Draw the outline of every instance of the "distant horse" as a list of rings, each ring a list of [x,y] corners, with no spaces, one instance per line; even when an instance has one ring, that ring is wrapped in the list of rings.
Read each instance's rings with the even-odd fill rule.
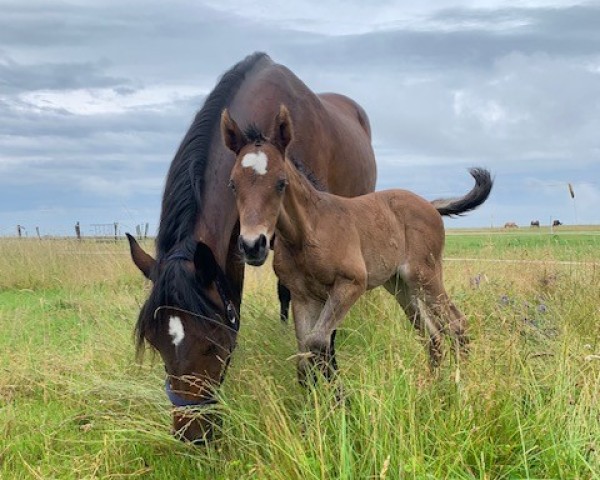
[[[563,224],[560,220],[556,219],[557,220],[553,220],[553,227],[563,225]]]
[[[539,220],[532,220],[530,224],[531,227],[538,227],[539,229],[540,225],[540,224]]]
[[[432,366],[438,366],[442,355],[441,334],[450,332],[463,352],[467,342],[465,317],[450,300],[442,283],[442,252],[445,238],[442,215],[460,215],[476,208],[486,200],[492,188],[492,181],[488,170],[472,168],[471,173],[477,184],[465,197],[429,202],[406,190],[390,190],[372,193],[355,198],[344,198],[318,190],[313,182],[310,167],[291,155],[295,141],[304,137],[295,134],[290,112],[282,105],[270,129],[265,134],[255,130],[243,132],[226,110],[223,114],[221,125],[224,142],[238,156],[231,173],[230,187],[235,192],[240,219],[239,245],[246,263],[257,266],[265,262],[269,251],[262,247],[271,236],[276,235],[274,269],[281,282],[292,292],[292,306],[299,351],[299,380],[304,384],[310,364],[315,362],[330,379],[337,367],[333,345],[330,339],[351,307],[365,291],[383,285],[398,301],[415,327],[427,334]]]
[[[254,53],[226,72],[209,95],[185,136],[170,167],[164,192],[159,230],[156,242],[156,260],[142,250],[133,237],[128,236],[134,263],[153,283],[151,292],[140,312],[136,327],[137,348],[140,353],[146,341],[161,354],[168,376],[165,386],[168,397],[176,407],[173,417],[174,430],[182,439],[201,441],[211,436],[214,411],[202,410],[206,406],[215,403],[214,390],[221,384],[236,343],[245,266],[240,262],[237,244],[239,224],[235,198],[226,186],[236,157],[223,144],[219,129],[220,112],[226,107],[245,123],[265,130],[284,101],[296,118],[297,140],[287,154],[309,166],[326,190],[345,196],[361,195],[375,190],[376,166],[372,148],[369,121],[363,109],[350,98],[332,93],[316,95],[286,67],[276,64],[265,53]],[[189,410],[201,410],[203,415],[189,415]],[[267,249],[269,242],[265,239],[260,248]]]
[[[504,226],[504,228],[508,229],[511,228],[518,228],[518,225],[514,222],[506,222]]]

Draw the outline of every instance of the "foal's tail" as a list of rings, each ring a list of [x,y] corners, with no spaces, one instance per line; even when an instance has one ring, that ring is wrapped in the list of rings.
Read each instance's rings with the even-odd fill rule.
[[[490,173],[487,169],[479,168],[472,168],[468,171],[475,180],[475,185],[472,190],[462,197],[443,199],[436,199],[431,202],[442,216],[453,216],[462,215],[475,209],[486,201],[492,189],[493,183]]]

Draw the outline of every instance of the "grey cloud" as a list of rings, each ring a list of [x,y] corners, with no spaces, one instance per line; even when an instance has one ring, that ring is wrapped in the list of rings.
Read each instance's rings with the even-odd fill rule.
[[[460,9],[441,11],[427,19],[435,24],[461,25],[474,20],[484,20],[489,23],[504,19],[523,20],[523,25],[500,31],[490,28],[440,29],[432,26],[417,30],[410,29],[375,32],[331,38],[315,37],[311,41],[300,46],[291,46],[290,58],[300,58],[302,62],[317,66],[326,61],[330,68],[353,69],[357,64],[364,68],[384,68],[388,71],[395,71],[409,68],[418,70],[439,69],[461,70],[465,68],[489,68],[496,58],[519,52],[525,55],[543,53],[551,55],[568,56],[598,55],[600,51],[600,7],[592,5],[584,5],[565,9],[531,8],[527,9],[471,10]]]
[[[497,173],[497,185],[490,202],[475,214],[452,225],[489,224],[490,215],[540,216],[551,207],[566,216],[570,205],[545,194],[542,188],[524,185],[524,179],[536,178],[542,183],[568,179],[578,182],[600,175],[600,103],[600,73],[589,66],[600,66],[600,6],[586,5],[570,8],[504,8],[492,10],[457,9],[434,12],[412,28],[337,37],[286,30],[278,22],[265,22],[185,1],[163,2],[127,2],[80,3],[16,2],[1,6],[0,29],[0,163],[2,221],[35,216],[35,208],[49,208],[66,222],[85,208],[101,219],[115,220],[113,212],[122,210],[121,203],[133,210],[158,213],[162,183],[171,158],[204,97],[224,71],[253,50],[266,50],[275,61],[285,64],[315,91],[339,91],[359,101],[371,117],[379,166],[380,188],[403,186],[430,198],[464,193],[472,184],[465,167],[482,164]],[[187,93],[167,104],[133,106],[120,113],[72,114],[67,108],[32,106],[23,94],[39,90],[110,89],[124,101],[147,88],[166,85],[185,85]],[[599,190],[593,182],[582,189],[589,205]],[[484,28],[496,22],[506,24],[507,28]],[[11,210],[20,210],[19,215],[9,216]]]
[[[97,63],[41,63],[29,65],[23,65],[7,58],[0,64],[0,92],[7,93],[45,89],[55,90],[85,88],[111,87],[130,83],[128,79],[121,77],[116,77],[108,75],[103,72],[105,65]]]

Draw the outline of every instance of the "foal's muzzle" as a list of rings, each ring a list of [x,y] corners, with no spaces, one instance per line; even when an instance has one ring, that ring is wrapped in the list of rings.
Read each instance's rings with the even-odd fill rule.
[[[238,247],[243,256],[245,262],[253,266],[259,266],[265,263],[268,253],[268,243],[267,238],[263,233],[255,239],[251,240],[246,240],[241,234],[238,239]]]

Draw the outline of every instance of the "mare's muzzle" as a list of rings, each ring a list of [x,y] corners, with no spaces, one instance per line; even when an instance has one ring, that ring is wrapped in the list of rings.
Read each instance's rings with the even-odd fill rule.
[[[180,440],[189,442],[199,445],[205,444],[212,439],[214,432],[214,425],[219,422],[219,418],[215,411],[202,412],[205,408],[216,404],[218,402],[212,396],[201,399],[193,400],[188,400],[182,397],[172,390],[168,377],[165,381],[165,391],[172,405],[178,409],[173,412],[173,423],[174,433]]]
[[[257,239],[247,240],[241,234],[238,239],[238,247],[243,256],[245,262],[253,266],[259,266],[265,263],[268,253],[268,243],[267,238],[263,233],[256,238]]]

